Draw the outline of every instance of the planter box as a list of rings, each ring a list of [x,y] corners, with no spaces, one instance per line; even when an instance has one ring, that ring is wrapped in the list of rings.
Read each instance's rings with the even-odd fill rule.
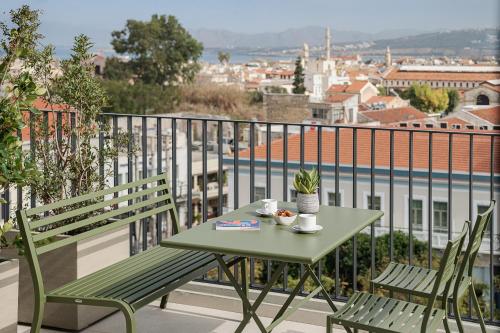
[[[0,325],[0,333],[17,333],[18,310],[16,305],[18,301],[19,269],[19,261],[14,259],[15,260],[0,261],[0,312],[1,316]]]
[[[120,261],[129,257],[129,226],[127,225],[122,228],[43,254],[39,258],[45,289],[49,291]],[[101,319],[116,311],[111,308],[98,307],[82,305],[47,303],[45,307],[43,326],[79,331],[91,325]],[[33,294],[33,285],[28,263],[23,258],[20,262],[19,295],[19,322],[28,324],[32,321],[34,301]]]

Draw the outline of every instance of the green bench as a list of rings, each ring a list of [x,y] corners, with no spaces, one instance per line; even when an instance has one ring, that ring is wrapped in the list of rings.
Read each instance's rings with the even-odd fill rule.
[[[128,333],[136,332],[134,313],[140,308],[162,297],[161,308],[165,307],[169,292],[217,267],[217,262],[214,256],[209,253],[172,249],[158,246],[109,266],[103,269],[50,291],[45,289],[38,257],[43,254],[70,244],[152,217],[167,214],[171,217],[173,232],[178,233],[180,229],[176,208],[170,193],[166,174],[156,176],[43,206],[17,211],[18,221],[25,248],[25,254],[30,267],[35,293],[35,306],[31,332],[39,332],[42,324],[45,304],[49,302],[80,304],[115,308],[124,313]],[[75,235],[61,238],[56,236],[70,233]]]

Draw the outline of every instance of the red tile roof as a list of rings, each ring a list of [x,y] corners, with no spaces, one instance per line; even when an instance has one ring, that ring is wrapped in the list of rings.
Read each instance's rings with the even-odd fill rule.
[[[500,84],[495,84],[491,82],[486,81],[480,85],[482,86],[489,89],[500,93]]]
[[[397,98],[394,96],[374,96],[372,97],[365,102],[368,104],[383,103],[387,103],[385,104],[392,102],[392,101]]]
[[[350,85],[331,85],[327,91],[327,94],[338,93],[350,93],[359,94],[364,87],[368,84],[368,81],[354,80],[353,79]]]
[[[473,172],[490,174],[490,137],[478,135],[474,137],[474,149]],[[454,172],[468,172],[469,160],[469,136],[457,134],[453,136],[453,152],[452,165]],[[448,145],[449,135],[445,133],[433,133],[433,142],[432,157],[434,171],[448,171]],[[409,131],[395,131],[394,136],[395,147],[394,154],[394,167],[401,169],[408,169],[409,163]],[[390,132],[378,130],[375,135],[375,166],[379,168],[390,168]],[[428,132],[413,132],[414,148],[413,169],[428,170]],[[369,167],[371,162],[371,128],[357,129],[357,165],[361,167]],[[353,159],[353,130],[349,128],[342,128],[339,135],[340,141],[339,159],[341,165],[352,165]],[[308,130],[304,136],[304,159],[306,163],[317,163],[318,147],[318,130]],[[335,164],[335,132],[323,130],[322,135],[322,164]],[[295,134],[288,137],[288,149],[287,162],[300,162],[300,135]],[[271,142],[271,158],[275,161],[283,161],[283,139],[278,139]],[[255,160],[266,160],[266,144],[255,146]],[[497,160],[500,153],[500,140],[495,140],[494,154]],[[240,158],[250,158],[250,150],[246,149],[240,153]],[[495,163],[495,173],[500,173],[500,163]]]
[[[456,117],[451,117],[449,118],[445,118],[440,120],[443,122],[449,123],[447,124],[449,125],[456,125],[454,124],[461,125],[469,125],[470,123],[460,118]]]
[[[485,120],[494,125],[500,125],[500,105],[495,107],[484,109],[480,109],[469,111],[471,113],[476,116]]]
[[[340,103],[345,101],[353,97],[354,96],[358,96],[354,94],[347,94],[341,93],[343,94],[338,94],[327,96],[326,101],[332,103]]]
[[[426,81],[471,81],[478,82],[497,79],[500,79],[500,73],[496,72],[442,72],[438,71],[434,72],[430,71],[401,71],[397,68],[392,68],[389,72],[385,74],[384,79],[387,80],[404,80],[413,81],[417,80]]]
[[[403,107],[399,108],[393,108],[378,110],[370,111],[366,111],[362,112],[363,115],[375,121],[378,121],[382,124],[389,124],[408,121],[428,118],[427,114],[416,109],[412,107]]]

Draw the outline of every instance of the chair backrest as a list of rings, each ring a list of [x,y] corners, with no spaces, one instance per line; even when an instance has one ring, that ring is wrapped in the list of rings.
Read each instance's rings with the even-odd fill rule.
[[[475,260],[478,254],[480,247],[488,226],[491,221],[493,217],[493,213],[495,205],[494,199],[490,204],[489,208],[485,212],[478,214],[471,233],[469,238],[469,242],[463,257],[462,262],[458,270],[454,290],[455,293],[458,293],[461,281],[465,274],[470,277],[472,277],[473,268]]]
[[[433,307],[438,296],[442,293],[443,301],[443,307],[447,310],[447,301],[452,281],[457,267],[458,261],[466,236],[468,233],[470,222],[466,220],[462,231],[459,236],[452,240],[448,241],[448,242],[441,259],[440,266],[436,275],[435,281],[431,295],[428,301],[427,307],[422,324],[422,332],[425,332],[428,320],[433,310]]]
[[[67,199],[43,206],[17,211],[17,218],[28,262],[36,289],[43,292],[43,284],[38,256],[70,244],[111,231],[132,223],[166,213],[170,213],[174,234],[180,230],[176,208],[170,193],[166,173],[80,196]],[[55,237],[63,235],[65,237]]]

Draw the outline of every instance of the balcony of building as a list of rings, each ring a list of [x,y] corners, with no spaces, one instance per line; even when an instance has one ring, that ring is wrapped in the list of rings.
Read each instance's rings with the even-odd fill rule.
[[[429,267],[436,266],[446,242],[459,232],[465,220],[472,220],[493,199],[498,200],[500,192],[500,133],[491,131],[416,129],[392,127],[361,127],[338,125],[275,123],[180,117],[167,115],[147,116],[104,114],[101,120],[111,128],[101,134],[94,144],[101,145],[123,133],[134,139],[128,149],[112,161],[104,161],[101,170],[109,187],[161,173],[168,174],[173,196],[177,202],[182,228],[186,229],[251,202],[270,197],[285,201],[294,201],[296,194],[292,184],[294,174],[301,168],[315,168],[322,174],[318,197],[324,205],[384,210],[384,217],[372,227],[363,231],[341,248],[327,256],[317,271],[328,281],[332,298],[341,305],[354,290],[365,290],[372,271],[378,275],[389,259]],[[138,312],[138,332],[233,332],[241,318],[241,303],[220,270],[215,271],[173,292],[167,310],[161,310],[154,303]],[[498,331],[500,323],[500,268],[499,215],[497,206],[495,215],[482,244],[474,275],[481,288],[481,305],[490,332]],[[328,308],[322,297],[315,297],[313,301],[277,328],[275,332],[324,332]],[[160,224],[154,218],[137,224],[129,233],[130,256],[158,244],[160,238],[170,237],[171,229],[166,218]],[[262,316],[271,320],[295,278],[290,272],[274,290],[262,309]],[[250,286],[256,291],[268,280],[273,269],[271,261],[251,260]],[[122,314],[113,314],[87,328],[84,332],[124,332]],[[29,191],[23,188],[4,193],[7,203],[2,205],[2,215],[5,219],[17,207],[27,203],[16,201]],[[467,332],[480,332],[477,319],[467,302],[463,316],[467,322]],[[31,136],[24,139],[26,150],[31,148]],[[24,332],[29,329],[21,324],[17,332]],[[309,290],[301,290],[301,297],[306,296]]]

